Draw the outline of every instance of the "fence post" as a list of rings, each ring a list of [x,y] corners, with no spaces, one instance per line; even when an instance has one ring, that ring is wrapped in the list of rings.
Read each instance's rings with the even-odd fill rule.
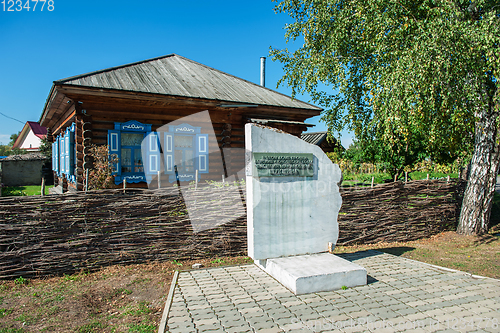
[[[371,184],[372,189],[374,186],[374,177],[372,177]]]
[[[427,174],[427,176],[426,180],[429,180],[429,174]]]
[[[161,187],[161,173],[159,170],[157,174],[158,174],[157,182],[158,180],[158,189],[162,188]]]
[[[45,194],[45,179],[46,178],[42,177],[41,184],[41,196],[44,196]]]
[[[127,182],[125,178],[123,181],[123,192],[125,195],[126,191]]]
[[[405,183],[409,182],[408,181],[408,175],[406,170],[405,172]]]
[[[88,190],[89,170],[89,169],[86,169],[85,184],[85,192],[89,191]]]
[[[197,190],[198,180],[198,171],[199,173],[198,168],[195,172],[195,190]]]

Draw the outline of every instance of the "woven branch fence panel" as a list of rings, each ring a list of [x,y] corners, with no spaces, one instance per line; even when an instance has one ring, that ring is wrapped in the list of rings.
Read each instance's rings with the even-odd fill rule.
[[[343,204],[339,215],[339,238],[337,245],[367,244],[385,242],[409,241],[431,236],[443,231],[454,230],[456,229],[461,206],[465,182],[457,179],[448,180],[414,181],[406,183],[399,182],[380,185],[371,188],[341,188]]]
[[[181,259],[193,259],[246,254],[246,215],[244,201],[244,188],[236,186],[216,187],[212,185],[179,193],[176,189],[146,190],[133,189],[121,190],[107,190],[40,197],[9,197],[0,199],[0,278],[11,278],[69,274],[83,269],[91,271],[104,266]],[[342,189],[343,204],[339,218],[339,245],[388,241],[401,241],[417,239],[455,228],[464,184],[456,181],[415,181],[407,184],[395,183],[365,189],[355,188]]]

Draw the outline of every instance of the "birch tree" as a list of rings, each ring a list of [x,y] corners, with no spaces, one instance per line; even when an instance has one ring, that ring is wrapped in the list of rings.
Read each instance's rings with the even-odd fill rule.
[[[293,88],[293,93],[309,93],[315,102],[324,107],[323,119],[332,132],[347,128],[359,136],[367,129],[375,129],[386,145],[399,145],[412,142],[417,135],[423,142],[427,154],[452,157],[468,149],[472,150],[470,175],[465,193],[457,232],[464,234],[480,234],[488,231],[492,201],[499,164],[499,149],[498,126],[499,104],[498,81],[500,30],[500,0],[465,1],[461,0],[283,0],[277,4],[276,11],[287,13],[293,22],[286,26],[285,39],[304,43],[294,51],[286,49],[271,49],[271,56],[283,64],[285,73],[279,84],[287,84]],[[328,86],[329,92],[317,87]]]

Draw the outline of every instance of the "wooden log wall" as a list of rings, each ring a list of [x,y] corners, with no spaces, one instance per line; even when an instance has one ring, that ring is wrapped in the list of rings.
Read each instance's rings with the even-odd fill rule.
[[[137,189],[92,191],[87,194],[83,192],[41,197],[14,197],[0,198],[0,279],[71,273],[82,269],[93,270],[107,265],[140,263],[150,260],[165,260],[202,258],[246,254],[246,219],[244,203],[244,187],[216,185],[201,187],[189,193],[191,206],[189,215],[182,197],[172,188],[152,191]],[[430,236],[445,230],[455,230],[465,182],[456,180],[449,181],[434,180],[378,185],[373,188],[341,188],[343,203],[338,219],[340,234],[337,244],[342,245],[413,240]],[[199,229],[203,222],[215,220],[229,222],[212,229]],[[197,225],[200,232],[193,232],[192,221]]]
[[[128,108],[135,108],[141,112],[123,111],[124,106],[115,104],[104,104],[100,102],[90,101],[76,106],[86,111],[82,121],[89,127],[89,131],[83,129],[78,134],[77,141],[84,141],[83,147],[86,147],[88,142],[99,145],[107,144],[108,130],[114,129],[114,123],[135,120],[147,124],[152,124],[152,130],[155,131],[174,120],[190,115],[194,112],[193,108],[187,108],[183,106],[162,108],[140,105],[129,105]],[[208,143],[211,150],[226,148],[238,148],[243,150],[245,146],[244,139],[244,119],[242,113],[232,112],[224,110],[209,111],[212,120],[212,124],[216,137],[216,142],[212,140]],[[232,157],[225,166],[221,162],[221,156],[217,154],[209,154],[209,174],[201,174],[201,180],[221,180],[222,175],[226,177],[234,170],[240,171],[245,167],[244,153],[237,154],[232,152],[227,154]],[[191,122],[191,126],[206,126],[206,124]],[[130,186],[146,187],[146,183],[141,183]],[[79,176],[78,184],[83,184],[83,177]],[[203,111],[204,108],[199,108],[195,111]],[[169,182],[161,181],[164,186]],[[80,157],[78,163],[81,164]]]

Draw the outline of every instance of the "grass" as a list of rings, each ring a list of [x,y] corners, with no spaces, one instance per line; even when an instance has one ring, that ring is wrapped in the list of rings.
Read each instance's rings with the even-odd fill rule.
[[[366,186],[370,185],[373,177],[374,181],[374,184],[383,184],[387,180],[392,178],[388,173],[367,173],[365,174],[343,174],[343,179],[342,186]],[[422,180],[427,178],[427,174],[429,174],[429,179],[443,179],[449,176],[452,178],[459,178],[457,173],[444,174],[446,173],[433,172],[429,173],[425,172],[419,172],[415,171],[408,174],[409,180]]]
[[[383,243],[367,245],[347,246],[349,247],[337,246],[334,253],[353,252],[372,249],[403,257],[436,265],[466,272],[475,275],[485,276],[500,279],[500,236],[492,234],[481,236],[467,236],[459,235],[454,232],[445,232],[435,236],[425,239],[401,243]],[[491,229],[495,232],[497,228]]]
[[[41,193],[41,186],[37,185],[33,186],[17,186],[15,187],[11,186],[7,186],[2,188],[2,197],[13,196],[27,196],[40,195]],[[49,185],[51,186],[46,186],[45,190],[45,194],[49,195],[49,188],[53,188],[53,185]]]

